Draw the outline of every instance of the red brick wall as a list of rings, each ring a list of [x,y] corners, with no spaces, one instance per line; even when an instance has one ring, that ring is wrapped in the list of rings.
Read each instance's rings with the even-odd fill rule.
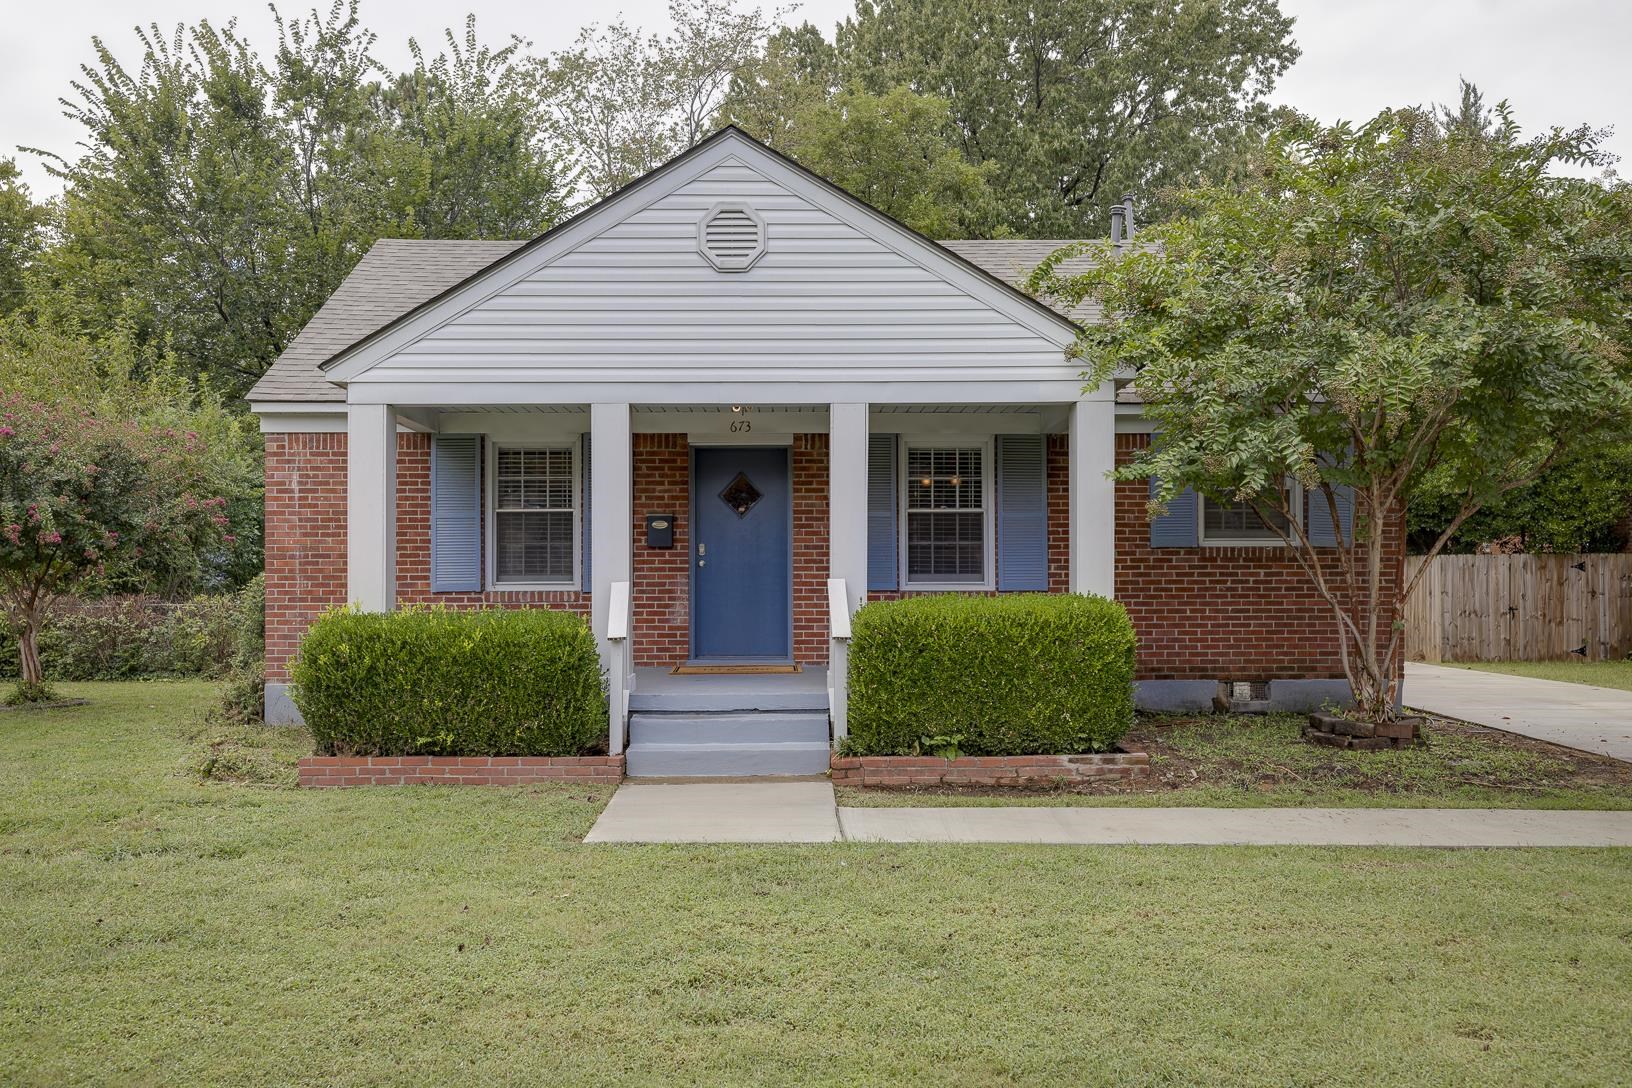
[[[793,500],[793,644],[795,661],[806,664],[826,664],[829,646],[826,581],[829,576],[829,434],[796,434],[791,452]]]
[[[1340,676],[1334,620],[1292,558],[1277,548],[1150,549],[1145,485],[1134,481],[1116,485],[1116,594],[1129,610],[1140,638],[1140,679],[1278,679]],[[266,440],[267,676],[276,682],[287,679],[287,665],[305,628],[320,611],[346,600],[346,439],[344,434],[268,434]],[[634,651],[636,664],[668,666],[684,660],[689,652],[689,452],[685,435],[634,435]],[[796,435],[793,450],[795,660],[823,664],[827,657],[825,582],[828,570],[827,435]],[[398,590],[401,600],[458,606],[556,607],[588,615],[589,595],[577,591],[432,594],[429,587],[429,439],[423,435],[398,436]],[[1068,492],[1069,450],[1065,436],[1048,437],[1049,589],[1063,592],[1069,585]],[[675,513],[675,547],[669,551],[644,547],[644,513]],[[1123,463],[1149,440],[1144,435],[1117,437],[1117,459]],[[1403,561],[1403,533],[1396,531],[1387,577],[1398,579]],[[869,600],[899,596],[870,592]]]
[[[451,608],[504,607],[546,607],[570,611],[588,618],[590,610],[590,595],[578,590],[540,591],[510,591],[432,592],[430,584],[430,436],[404,433],[398,435],[397,482],[397,593],[399,601],[412,604],[441,604]],[[484,542],[483,563],[487,560]]]
[[[330,433],[274,433],[265,435],[266,674],[269,681],[287,680],[287,664],[308,624],[325,608],[344,603],[346,583],[346,435]]]
[[[681,663],[689,657],[690,453],[686,434],[635,434],[634,439],[634,528],[633,645],[636,664],[666,667]],[[791,455],[794,533],[793,559],[794,658],[803,664],[823,664],[827,659],[826,579],[828,575],[827,434],[795,435]],[[646,548],[644,541],[644,515],[651,512],[675,513],[675,547],[667,550]]]
[[[1335,617],[1290,553],[1284,548],[1227,547],[1152,549],[1149,544],[1148,483],[1137,481],[1116,484],[1116,596],[1128,609],[1139,639],[1137,676],[1141,679],[1194,679],[1253,680],[1342,677]],[[1396,583],[1403,573],[1404,541],[1403,524],[1395,524],[1385,577]],[[1117,435],[1117,463],[1125,463],[1148,444],[1149,435]]]
[[[1049,435],[1046,440],[1045,481],[1047,508],[1048,569],[1049,592],[1060,593],[1069,592],[1070,535],[1069,530],[1069,435]]]
[[[689,654],[689,607],[690,513],[689,490],[690,456],[685,434],[634,434],[633,439],[633,527],[632,644],[635,663],[642,666],[671,666],[683,662]],[[675,516],[673,549],[648,549],[644,537],[644,516],[648,513],[671,513]]]
[[[274,681],[287,680],[287,665],[309,623],[324,610],[346,602],[346,435],[293,433],[266,435],[266,480],[267,678]],[[453,607],[553,607],[588,616],[590,595],[576,591],[431,593],[429,563],[429,436],[399,433],[397,475],[397,589],[399,600],[411,603],[441,603]]]

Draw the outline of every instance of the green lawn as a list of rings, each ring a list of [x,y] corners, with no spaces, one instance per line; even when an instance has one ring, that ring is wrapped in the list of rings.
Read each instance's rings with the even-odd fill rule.
[[[1531,661],[1461,663],[1445,662],[1446,667],[1451,667],[1613,688],[1632,691],[1632,659],[1616,661]]]
[[[205,743],[181,725],[211,697],[204,684],[63,685],[96,701],[89,707],[0,717],[0,1084],[363,1084],[1556,1085],[1626,1084],[1632,1065],[1632,852],[844,845],[801,847],[590,847],[577,842],[606,796],[598,789],[381,788],[323,792],[198,780]],[[289,730],[258,746],[215,745],[215,774],[231,767],[258,778],[287,761],[299,739]]]
[[[922,790],[839,788],[840,804],[869,807],[1030,805],[1035,806],[1398,807],[1632,809],[1632,765],[1462,723],[1435,720],[1429,725],[1427,745],[1394,751],[1353,752],[1315,746],[1300,739],[1301,716],[1283,714],[1258,716],[1142,716],[1122,746],[1152,755],[1149,778],[1054,791],[928,789]]]

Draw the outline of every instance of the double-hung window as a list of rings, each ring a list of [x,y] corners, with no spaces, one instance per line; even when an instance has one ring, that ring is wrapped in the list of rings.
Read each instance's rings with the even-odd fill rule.
[[[905,451],[903,562],[906,586],[983,587],[989,585],[991,559],[989,447],[983,443],[924,445],[908,444]]]
[[[500,586],[568,585],[574,582],[578,534],[575,459],[573,448],[497,445],[492,458],[493,499],[492,562],[493,582]]]
[[[1268,522],[1250,502],[1244,499],[1223,503],[1201,498],[1201,537],[1203,544],[1220,545],[1277,545],[1283,543],[1283,537],[1275,532],[1276,527],[1289,539],[1292,535],[1286,515],[1278,510],[1268,510]],[[1289,509],[1298,510],[1302,493],[1297,483],[1289,480],[1283,484],[1283,495]]]

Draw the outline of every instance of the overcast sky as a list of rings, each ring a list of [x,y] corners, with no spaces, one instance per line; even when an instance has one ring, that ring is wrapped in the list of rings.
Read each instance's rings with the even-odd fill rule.
[[[1585,123],[1618,129],[1609,146],[1624,159],[1632,155],[1632,80],[1626,77],[1627,46],[1632,43],[1632,0],[1280,0],[1283,9],[1296,17],[1295,37],[1304,54],[1277,89],[1275,97],[1327,121],[1368,117],[1384,106],[1456,100],[1458,75],[1478,83],[1490,99],[1511,98],[1526,129]],[[140,54],[132,24],[156,22],[167,31],[206,16],[219,25],[233,14],[264,56],[271,54],[272,24],[265,4],[255,0],[73,0],[58,3],[16,1],[0,44],[0,156],[20,145],[37,146],[72,157],[79,130],[62,116],[58,99],[71,94],[70,82],[93,56],[90,37],[97,34],[133,68]],[[448,23],[462,23],[462,11],[475,10],[482,39],[497,43],[513,32],[531,41],[539,53],[563,48],[576,36],[577,26],[562,11],[623,11],[631,21],[658,30],[666,20],[666,0],[629,0],[625,3],[568,5],[514,0],[363,0],[362,19],[381,36],[377,56],[389,66],[406,66],[408,37],[416,37],[434,54]],[[808,0],[792,18],[810,20],[827,31],[853,8],[852,0]],[[15,152],[37,198],[59,190],[34,154]],[[285,0],[285,11],[304,11],[312,0]],[[1622,161],[1621,174],[1632,174],[1632,163]]]

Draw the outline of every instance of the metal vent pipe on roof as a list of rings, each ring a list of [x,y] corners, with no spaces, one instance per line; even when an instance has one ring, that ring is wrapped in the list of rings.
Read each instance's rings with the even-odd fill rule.
[[[1121,245],[1123,238],[1125,208],[1123,204],[1114,204],[1110,210],[1110,229],[1109,240],[1114,245]]]
[[[1124,223],[1123,239],[1130,242],[1133,238],[1135,233],[1135,218],[1134,193],[1124,193],[1122,200],[1123,217]]]

